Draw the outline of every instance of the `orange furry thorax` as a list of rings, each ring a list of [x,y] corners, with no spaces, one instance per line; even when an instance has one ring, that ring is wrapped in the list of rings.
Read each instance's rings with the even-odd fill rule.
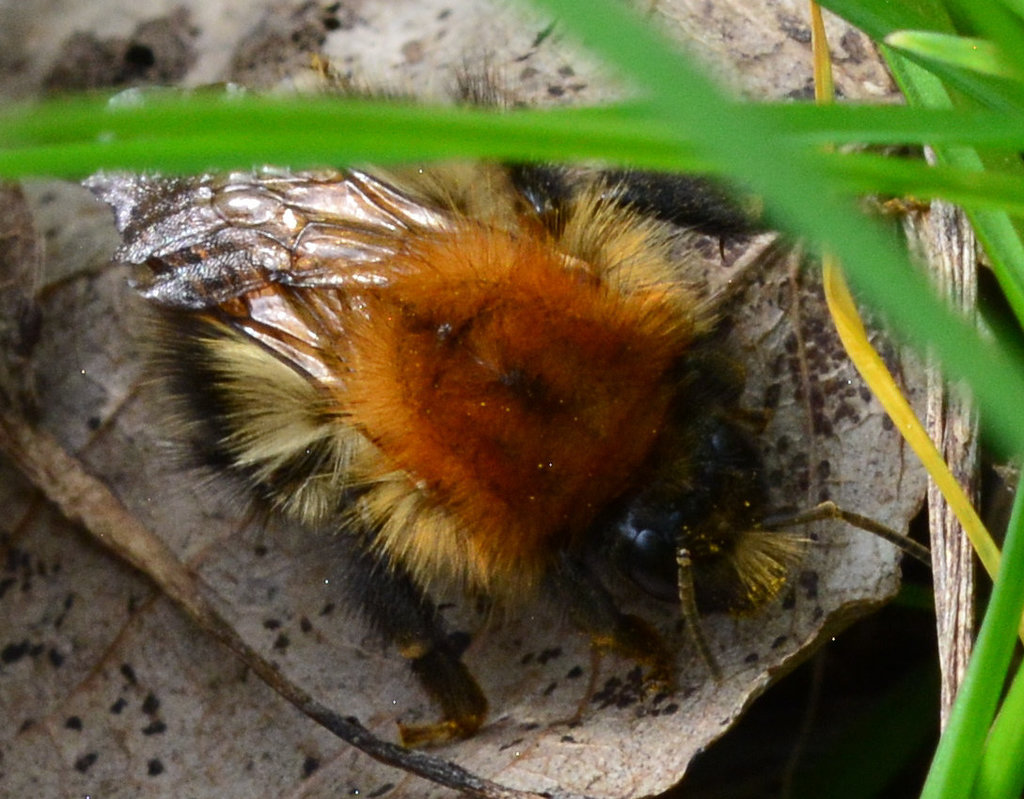
[[[470,583],[493,591],[507,583],[534,582],[555,553],[572,545],[610,500],[628,490],[663,427],[676,384],[670,373],[694,337],[694,313],[679,289],[631,275],[612,275],[559,249],[549,237],[466,222],[449,231],[414,239],[390,267],[387,287],[363,296],[363,306],[346,329],[347,374],[340,399],[352,423],[380,450],[376,473],[363,476],[370,485],[400,469],[429,505],[442,509],[456,524],[438,533],[460,539]]]

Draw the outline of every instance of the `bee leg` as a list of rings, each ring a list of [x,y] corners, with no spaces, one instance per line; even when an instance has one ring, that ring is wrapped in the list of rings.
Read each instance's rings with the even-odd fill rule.
[[[439,722],[424,724],[399,724],[400,742],[409,747],[438,744],[453,740],[470,737],[479,729],[486,717],[487,709],[487,700],[473,676],[459,657],[458,650],[446,642],[442,644],[434,643],[427,652],[411,658],[403,646],[402,654],[410,658],[412,670],[428,693],[442,708],[443,718]],[[418,653],[418,646],[412,649]]]
[[[932,564],[930,552],[928,548],[905,535],[870,518],[839,507],[830,499],[804,511],[779,514],[765,518],[762,525],[767,529],[783,529],[825,520],[839,520],[877,536],[891,543],[929,568]]]
[[[708,668],[715,680],[722,680],[722,675],[721,669],[713,655],[700,625],[700,619],[696,602],[696,594],[693,579],[691,553],[681,546],[677,551],[676,555],[678,574],[679,598],[681,614],[688,633],[699,655]]]
[[[582,563],[565,557],[550,577],[560,599],[564,602],[574,623],[590,636],[592,645],[598,656],[609,651],[637,662],[649,668],[646,683],[656,691],[672,692],[675,687],[675,670],[670,652],[656,630],[641,618],[620,612],[608,591]]]
[[[428,694],[441,708],[442,718],[439,722],[417,725],[399,724],[401,743],[410,747],[436,744],[472,736],[482,724],[487,715],[487,700],[477,682],[460,658],[463,647],[449,636],[434,605],[403,571],[391,567],[364,553],[356,557],[348,579],[344,581],[353,603],[359,606],[370,625],[386,639],[395,643]]]

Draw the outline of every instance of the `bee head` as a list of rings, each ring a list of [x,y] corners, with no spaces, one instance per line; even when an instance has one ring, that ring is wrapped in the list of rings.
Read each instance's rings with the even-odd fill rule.
[[[613,561],[640,588],[657,599],[686,603],[685,596],[691,595],[700,611],[753,612],[774,598],[784,586],[790,568],[799,556],[801,538],[761,527],[767,499],[761,457],[748,431],[730,417],[713,415],[683,436],[668,436],[671,446],[668,452],[662,451],[645,483],[621,501],[608,526]]]

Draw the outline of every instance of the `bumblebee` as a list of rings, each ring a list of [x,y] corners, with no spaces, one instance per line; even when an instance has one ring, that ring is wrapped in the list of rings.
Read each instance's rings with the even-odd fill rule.
[[[458,165],[394,172],[262,170],[185,178],[119,174],[95,175],[86,184],[113,208],[123,242],[116,257],[141,269],[133,285],[157,312],[152,363],[177,403],[183,431],[205,464],[239,477],[261,505],[309,527],[336,530],[353,540],[357,554],[344,582],[350,600],[403,655],[442,711],[438,723],[400,726],[403,743],[417,745],[470,736],[486,721],[487,700],[443,625],[432,597],[456,589],[508,609],[539,590],[554,592],[594,644],[647,665],[651,683],[668,688],[673,678],[668,648],[644,619],[621,612],[594,570],[594,560],[614,563],[644,592],[678,604],[699,647],[698,612],[717,609],[740,613],[758,609],[779,593],[800,553],[802,538],[765,527],[767,489],[748,414],[739,405],[743,374],[716,346],[716,305],[680,244],[679,224],[726,235],[750,224],[716,192],[651,175],[590,174],[537,166]],[[643,204],[661,192],[711,200]]]

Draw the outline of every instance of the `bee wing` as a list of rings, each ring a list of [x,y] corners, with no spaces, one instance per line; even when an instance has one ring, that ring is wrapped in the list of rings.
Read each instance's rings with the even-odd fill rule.
[[[354,290],[386,282],[386,269],[376,268],[390,260],[410,233],[446,228],[449,219],[443,212],[431,209],[377,178],[356,170],[294,173],[273,169],[182,178],[122,173],[99,173],[85,180],[85,185],[113,208],[123,243],[115,255],[124,262],[149,266],[151,273],[135,281],[135,287],[146,299],[165,307],[187,310],[207,309],[274,284],[297,287],[323,287]]]

